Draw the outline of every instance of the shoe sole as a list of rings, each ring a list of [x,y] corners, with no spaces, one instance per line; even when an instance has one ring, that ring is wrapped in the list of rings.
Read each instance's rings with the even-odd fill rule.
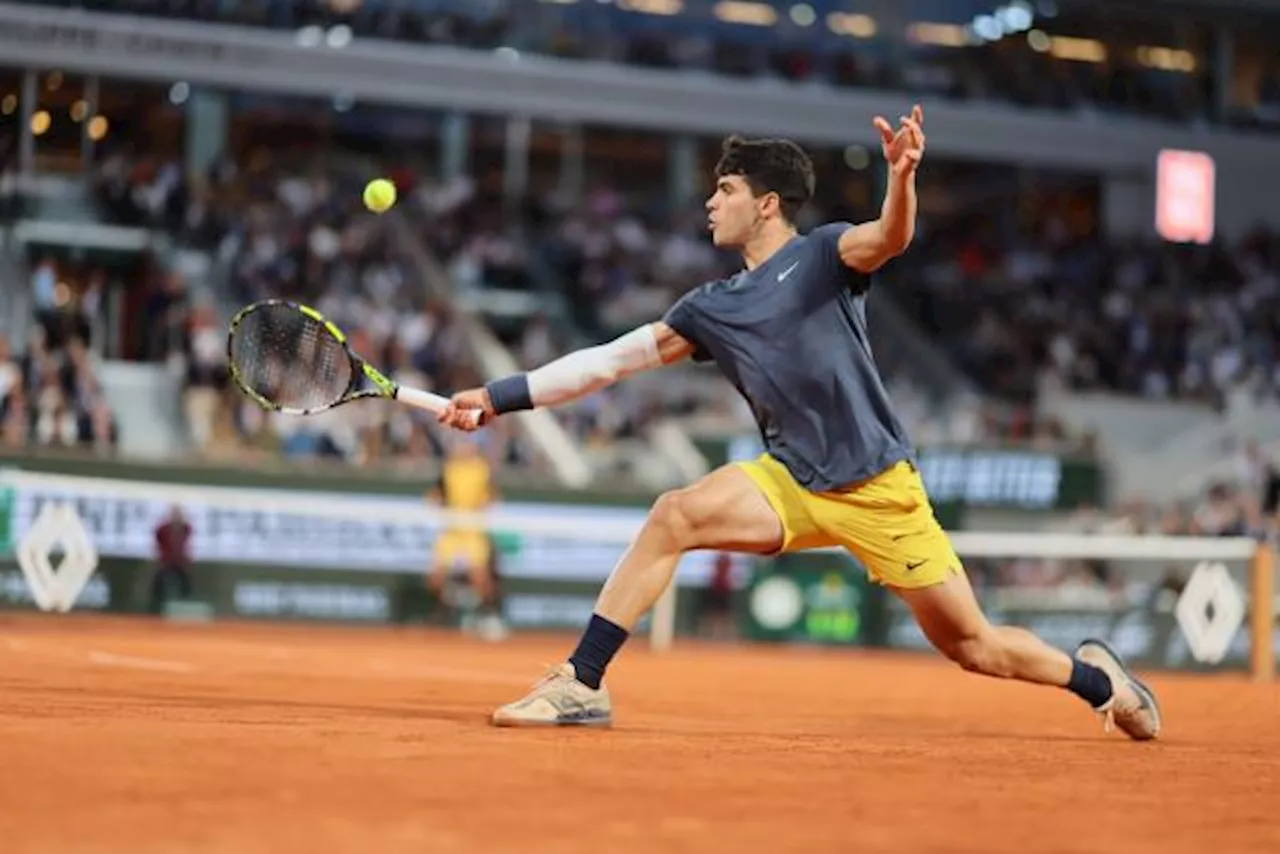
[[[1106,642],[1099,639],[1087,639],[1080,644],[1076,650],[1077,655],[1084,647],[1091,645],[1100,648],[1115,664],[1144,702],[1151,711],[1155,721],[1155,734],[1137,740],[1150,740],[1156,738],[1162,727],[1162,717],[1154,693],[1127,665],[1123,658],[1116,653]]]
[[[611,716],[601,718],[569,719],[547,721],[530,719],[494,718],[490,722],[494,727],[510,728],[555,728],[572,727],[595,728],[610,728],[612,724]]]

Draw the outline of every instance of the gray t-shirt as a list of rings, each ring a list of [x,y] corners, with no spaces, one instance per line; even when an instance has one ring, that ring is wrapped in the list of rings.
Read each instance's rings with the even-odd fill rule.
[[[914,455],[906,432],[896,415],[873,360],[867,329],[866,296],[872,279],[842,264],[837,242],[849,223],[831,223],[794,238],[756,269],[705,284],[685,294],[667,313],[663,320],[694,346],[694,361],[713,361],[750,404],[768,452],[786,467],[799,484],[813,492],[826,491],[866,479]]]

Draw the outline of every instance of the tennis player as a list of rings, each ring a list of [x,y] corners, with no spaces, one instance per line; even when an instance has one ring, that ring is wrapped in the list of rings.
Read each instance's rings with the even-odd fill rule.
[[[575,651],[523,697],[492,714],[496,725],[609,725],[613,716],[603,674],[641,617],[665,590],[683,553],[693,550],[728,550],[769,555],[837,544],[854,553],[872,577],[902,598],[935,648],[969,672],[1065,688],[1135,740],[1154,739],[1162,723],[1154,695],[1102,641],[1086,640],[1069,656],[1020,627],[994,626],[984,617],[950,541],[936,520],[913,459],[913,450],[878,374],[868,340],[865,300],[877,270],[911,245],[916,209],[915,176],[925,149],[922,109],[917,105],[895,128],[881,116],[874,119],[890,175],[879,219],[861,224],[831,223],[799,235],[794,219],[813,194],[815,180],[810,159],[794,142],[778,139],[726,139],[706,208],[714,245],[739,251],[746,268],[726,279],[709,282],[683,296],[662,319],[602,345],[574,352],[529,372],[506,377],[455,395],[440,421],[470,430],[472,409],[481,408],[483,421],[500,414],[567,402],[639,372],[687,359],[713,362],[748,401],[767,449],[757,460],[721,467],[693,485],[662,495],[600,593],[593,615]]]

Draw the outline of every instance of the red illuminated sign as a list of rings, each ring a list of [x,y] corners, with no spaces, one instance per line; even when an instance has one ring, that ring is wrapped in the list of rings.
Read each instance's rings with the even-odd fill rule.
[[[1212,240],[1215,222],[1215,165],[1211,156],[1202,152],[1169,150],[1163,150],[1158,154],[1156,201],[1156,230],[1164,240],[1175,242],[1190,242],[1206,244]]]

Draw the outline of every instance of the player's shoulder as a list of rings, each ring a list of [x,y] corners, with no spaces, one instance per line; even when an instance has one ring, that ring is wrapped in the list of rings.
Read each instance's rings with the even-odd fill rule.
[[[815,227],[809,230],[805,235],[806,242],[818,246],[826,247],[835,245],[846,231],[853,227],[852,223],[845,221],[833,221]]]
[[[833,221],[813,228],[805,236],[807,253],[818,262],[811,267],[818,274],[806,278],[816,287],[825,287],[831,283],[837,284],[836,292],[842,296],[862,294],[869,290],[873,281],[872,277],[851,268],[844,263],[841,257],[839,242],[842,236],[856,226],[848,221]]]

